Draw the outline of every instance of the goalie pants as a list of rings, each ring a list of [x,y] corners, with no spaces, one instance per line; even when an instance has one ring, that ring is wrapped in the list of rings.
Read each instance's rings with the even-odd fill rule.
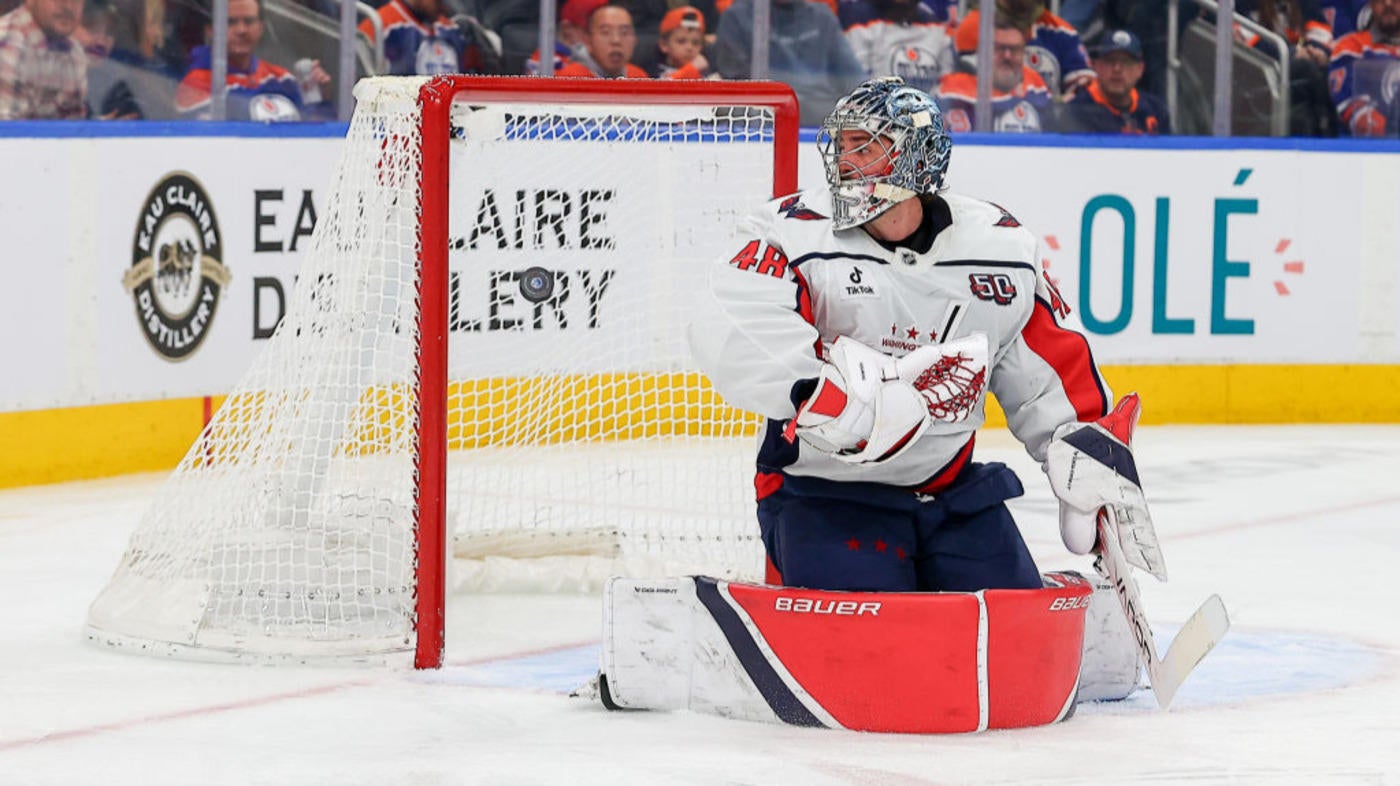
[[[764,546],[784,585],[818,589],[856,591],[972,591],[995,588],[1040,588],[1043,581],[1004,501],[1021,495],[1024,489],[1015,473],[1002,463],[970,463],[951,486],[934,497],[920,497],[907,490],[880,484],[837,482],[818,478],[785,476],[781,488],[758,502],[758,515]]]

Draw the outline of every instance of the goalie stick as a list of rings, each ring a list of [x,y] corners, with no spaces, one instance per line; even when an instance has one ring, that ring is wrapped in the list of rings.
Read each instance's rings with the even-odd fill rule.
[[[1095,547],[1095,569],[1111,582],[1128,621],[1160,709],[1168,708],[1182,684],[1196,666],[1226,634],[1230,624],[1224,604],[1218,595],[1213,594],[1188,618],[1168,647],[1165,658],[1158,657],[1153,634],[1144,613],[1138,587],[1130,572],[1130,566],[1119,539],[1119,528],[1109,508],[1101,508],[1096,517],[1098,537]],[[1121,400],[1113,415],[1099,421],[1111,434],[1125,445],[1129,445],[1141,405],[1135,393]]]
[[[1106,511],[1100,511],[1098,519],[1099,540],[1094,568],[1110,580],[1128,621],[1159,706],[1165,710],[1171,703],[1181,685],[1194,668],[1226,634],[1230,624],[1224,604],[1218,595],[1211,595],[1186,621],[1168,647],[1165,659],[1158,657],[1152,631],[1144,613],[1137,585],[1129,573],[1130,569],[1119,544],[1116,529]]]

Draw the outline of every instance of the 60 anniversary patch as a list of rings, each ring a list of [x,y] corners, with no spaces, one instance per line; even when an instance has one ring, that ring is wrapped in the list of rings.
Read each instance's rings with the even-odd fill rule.
[[[123,276],[123,286],[133,294],[138,319],[150,344],[164,358],[177,362],[187,358],[201,345],[216,312],[222,288],[229,283],[229,273],[222,263],[222,238],[214,210],[202,186],[188,173],[174,172],[167,175],[148,195],[138,220],[133,241],[132,265]]]

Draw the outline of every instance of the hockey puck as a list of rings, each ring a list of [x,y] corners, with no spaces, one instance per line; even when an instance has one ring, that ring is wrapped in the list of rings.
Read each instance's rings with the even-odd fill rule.
[[[522,296],[528,301],[534,303],[540,303],[550,298],[554,294],[555,282],[554,273],[541,267],[535,266],[526,269],[519,274],[519,286]]]

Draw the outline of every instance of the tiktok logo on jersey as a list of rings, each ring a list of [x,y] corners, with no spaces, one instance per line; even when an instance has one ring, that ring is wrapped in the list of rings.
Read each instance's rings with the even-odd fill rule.
[[[1001,306],[1009,305],[1016,297],[1017,289],[1009,275],[997,273],[978,273],[969,275],[971,293],[981,300],[993,302]]]
[[[213,208],[203,186],[186,172],[172,172],[159,182],[146,198],[134,234],[131,266],[124,272],[122,284],[134,298],[137,318],[151,347],[165,360],[182,361],[198,348],[206,336],[218,306],[222,289],[228,285],[231,275],[222,262],[222,236]]]
[[[849,283],[843,287],[843,299],[868,298],[878,297],[878,293],[872,285],[864,282],[865,274],[859,267],[852,267],[847,277]]]

